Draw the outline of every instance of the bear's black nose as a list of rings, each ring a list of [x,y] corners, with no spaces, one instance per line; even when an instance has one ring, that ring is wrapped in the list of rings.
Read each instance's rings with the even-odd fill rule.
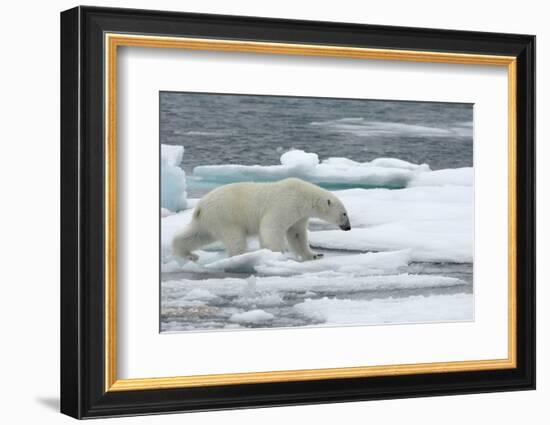
[[[344,224],[346,225],[342,225],[340,226],[341,230],[347,231],[351,230],[351,226],[348,224]]]

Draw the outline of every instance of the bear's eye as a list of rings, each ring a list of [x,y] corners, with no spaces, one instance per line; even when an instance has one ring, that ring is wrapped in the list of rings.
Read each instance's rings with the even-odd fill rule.
[[[327,202],[330,207],[331,203],[330,199],[327,200],[327,201]]]

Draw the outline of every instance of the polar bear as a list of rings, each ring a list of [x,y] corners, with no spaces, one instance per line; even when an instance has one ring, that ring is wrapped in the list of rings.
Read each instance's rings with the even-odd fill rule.
[[[250,182],[229,184],[215,189],[203,197],[196,206],[190,224],[174,237],[172,244],[173,254],[194,261],[199,259],[192,251],[215,241],[221,241],[230,257],[246,252],[248,236],[258,235],[261,247],[280,252],[285,250],[285,239],[292,251],[304,261],[316,259],[323,256],[311,251],[308,241],[308,220],[314,217],[338,226],[347,232],[351,227],[347,212],[341,201],[332,193],[317,186],[297,178],[288,178],[277,182],[267,183],[254,183]]]

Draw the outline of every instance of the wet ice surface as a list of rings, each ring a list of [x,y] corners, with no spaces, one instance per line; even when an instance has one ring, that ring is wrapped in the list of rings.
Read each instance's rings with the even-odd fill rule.
[[[162,331],[173,331],[278,327],[324,325],[400,323],[440,321],[473,320],[472,264],[411,263],[397,275],[382,275],[355,277],[328,272],[325,276],[313,275],[287,277],[265,276],[243,273],[214,272],[202,274],[190,272],[162,273]],[[250,311],[265,314],[253,315],[247,320],[239,320],[239,315]],[[323,250],[326,256],[337,256],[341,253]],[[356,302],[348,316],[349,301]]]

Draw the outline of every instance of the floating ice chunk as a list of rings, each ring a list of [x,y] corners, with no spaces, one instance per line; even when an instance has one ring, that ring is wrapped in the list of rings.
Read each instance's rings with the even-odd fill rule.
[[[294,307],[300,313],[326,324],[357,324],[410,323],[456,321],[468,321],[473,320],[473,299],[472,294],[454,294],[450,295],[412,296],[409,297],[365,300],[357,300],[326,298],[315,300],[309,299],[302,303],[298,304]]]
[[[313,170],[311,174],[306,176],[312,182],[322,185],[333,185],[373,187],[381,187],[398,188],[405,187],[409,181],[418,174],[431,170],[427,164],[416,165],[402,160],[391,158],[379,158],[369,162],[358,162],[345,158],[328,158]]]
[[[365,251],[389,251],[405,249],[411,249],[411,260],[415,261],[464,263],[473,261],[473,191],[471,186],[423,186],[397,190],[379,189],[354,189],[335,192],[347,208],[352,228],[351,232],[342,232],[338,230],[324,230],[310,232],[310,242],[312,246],[330,249]],[[322,227],[321,222],[313,221],[313,226]]]
[[[400,251],[377,253],[369,253],[331,256],[312,261],[300,262],[289,259],[278,259],[274,258],[260,264],[255,265],[255,270],[264,275],[288,275],[329,271],[344,273],[349,273],[359,275],[394,273],[402,268],[407,266],[410,261],[410,250],[402,250]]]
[[[184,151],[184,147],[177,145],[171,145],[161,144],[161,163],[167,166],[175,167],[179,167],[183,159]]]
[[[474,180],[474,173],[472,167],[464,167],[466,168],[448,169],[438,170],[416,175],[408,184],[409,187],[414,186],[445,186],[449,185],[462,186],[473,186]]]
[[[244,327],[236,323],[227,322],[223,327],[223,329],[228,330],[242,329]]]
[[[193,210],[187,209],[176,214],[172,214],[162,218],[161,221],[161,256],[164,262],[168,262],[171,258],[171,244],[175,235],[183,229],[191,221]]]
[[[270,276],[257,278],[257,291],[309,292],[322,292],[345,293],[369,291],[411,289],[452,287],[466,284],[460,279],[446,276],[411,274],[406,273],[395,275],[369,275],[355,276],[349,274],[329,271],[329,272],[312,273],[290,276]]]
[[[219,260],[205,265],[206,269],[210,270],[231,272],[252,273],[263,264],[268,264],[277,261],[283,261],[287,260],[284,254],[265,249],[262,249],[250,252],[240,255]]]
[[[370,226],[406,220],[420,220],[425,221],[454,220],[471,222],[473,214],[473,194],[472,187],[464,186],[449,186],[435,187],[415,187],[397,190],[381,189],[353,189],[338,191],[334,193],[345,205],[353,228]]]
[[[163,299],[163,310],[164,308],[163,314],[172,314],[176,313],[177,309],[184,309],[196,307],[201,307],[206,305],[206,302],[202,300],[190,300],[183,298],[173,298],[169,299]]]
[[[161,217],[163,218],[174,214],[173,212],[165,208],[161,208]]]
[[[319,163],[319,156],[315,153],[308,153],[301,150],[291,150],[286,152],[281,156],[280,161],[282,165],[290,168],[298,172],[302,171],[304,173],[315,168]]]
[[[307,293],[311,296],[317,293],[347,294],[366,291],[443,288],[465,285],[465,282],[458,278],[434,275],[412,274],[357,276],[329,271],[327,272],[311,273],[289,276],[254,276],[246,279],[238,278],[212,278],[200,280],[176,280],[166,281],[162,283],[163,296],[169,295],[172,300],[175,296],[187,301],[199,294],[192,291],[205,289],[211,294],[217,297],[232,297],[232,303],[240,306],[249,303],[260,305],[275,305],[280,304],[282,295],[292,293]],[[252,277],[255,286],[249,285]]]
[[[186,293],[184,299],[189,300],[201,300],[206,301],[211,300],[217,298],[217,296],[208,290],[203,288],[195,288]]]
[[[304,302],[310,297],[327,297],[331,301],[344,301],[344,305],[336,303],[332,313],[344,315],[348,309],[356,320],[363,320],[360,309],[370,306],[377,308],[376,299],[402,294],[409,295],[408,290],[452,287],[467,284],[459,279],[444,276],[403,274],[399,275],[355,276],[348,274],[329,272],[323,272],[283,277],[279,276],[255,277],[252,287],[250,278],[211,278],[203,280],[191,280],[183,279],[162,282],[162,316],[178,322],[177,326],[170,326],[170,331],[178,331],[194,329],[225,328],[228,323],[240,323],[246,326],[262,324],[276,320],[278,325],[284,323],[288,326],[301,326],[314,323],[323,324],[331,324],[324,315],[321,308],[307,310],[310,301]],[[441,304],[420,306],[419,308],[436,308],[442,311],[450,305],[441,297]],[[364,300],[366,298],[374,301],[361,305],[346,305],[346,299]],[[402,320],[407,321],[406,313],[410,313],[404,303]],[[387,307],[398,313],[398,307],[391,306]],[[350,323],[359,324],[363,323],[348,319]],[[348,323],[343,319],[334,319],[344,323]],[[323,306],[329,310],[331,306]]]
[[[281,164],[265,166],[255,165],[239,165],[235,164],[223,165],[199,166],[193,170],[194,178],[199,178],[203,181],[213,181],[221,183],[227,183],[243,181],[274,181],[289,177],[297,177],[320,185],[346,187],[352,186],[402,188],[419,174],[430,171],[429,165],[424,164],[418,165],[397,159],[387,158],[381,158],[368,162],[358,162],[345,158],[329,158],[320,162],[316,153],[308,153],[301,150],[292,150],[281,155]]]
[[[420,165],[411,163],[400,159],[394,158],[377,158],[370,162],[371,165],[379,167],[390,168],[395,168],[411,170],[415,171],[416,170],[427,171],[431,170],[427,164],[422,164]]]
[[[390,252],[353,254],[347,255],[336,255],[322,258],[318,260],[302,262],[295,260],[288,255],[263,249],[232,257],[225,257],[224,252],[216,252],[198,251],[199,262],[184,261],[175,265],[175,260],[170,257],[165,258],[163,272],[187,271],[197,273],[227,272],[238,273],[258,273],[265,276],[286,276],[298,274],[327,272],[350,273],[357,275],[366,275],[394,273],[407,266],[411,259],[410,249]]]
[[[257,284],[256,285],[257,280],[256,276],[252,275],[247,278],[246,279],[247,286],[246,287],[245,291],[248,293],[252,293],[256,292]]]
[[[181,270],[181,265],[179,262],[172,258],[167,258],[163,257],[161,263],[160,270],[161,268],[161,273],[172,273],[177,272]]]
[[[186,208],[186,183],[184,170],[180,167],[184,153],[184,146],[175,146],[161,144],[161,207],[176,212]]]
[[[263,310],[259,309],[248,311],[241,313],[236,313],[231,316],[229,320],[232,322],[251,324],[262,324],[270,321],[274,319],[274,315]]]
[[[184,131],[186,132],[176,130],[174,133],[177,134],[181,134],[193,136],[204,136],[217,137],[221,137],[234,134],[234,132],[232,131]]]
[[[269,292],[266,293],[262,292],[257,293],[247,293],[241,294],[236,297],[232,300],[232,305],[236,307],[247,308],[257,308],[278,307],[284,304],[283,296],[284,294],[273,293]]]
[[[199,177],[205,180],[212,180],[226,183],[242,181],[274,181],[293,176],[306,178],[305,177],[314,171],[319,162],[317,154],[313,153],[308,153],[301,150],[292,150],[285,153],[281,156],[281,165],[259,166],[261,165],[233,165],[235,164],[223,165],[199,166],[194,168],[193,173],[194,177]]]
[[[371,121],[364,118],[360,118],[350,117],[341,119],[310,123],[310,125],[327,128],[331,131],[337,131],[343,133],[348,133],[362,137],[397,137],[401,136],[414,137],[436,137],[440,138],[449,137],[454,137],[465,138],[472,137],[473,131],[471,122],[456,123],[455,125],[442,127],[426,126],[406,123],[375,121]]]
[[[340,249],[362,251],[392,251],[402,249],[408,249],[410,261],[421,262],[438,262],[469,263],[473,262],[473,237],[471,223],[448,220],[432,221],[407,220],[366,228],[354,228],[343,235],[341,231],[322,231],[309,233],[311,246],[332,249]]]

